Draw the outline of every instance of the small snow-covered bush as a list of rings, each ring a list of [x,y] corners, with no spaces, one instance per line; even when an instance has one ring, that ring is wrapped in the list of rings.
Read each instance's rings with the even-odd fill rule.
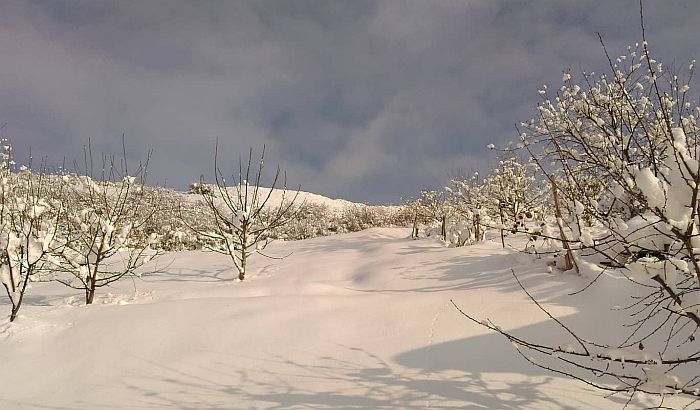
[[[206,184],[202,182],[195,182],[190,185],[189,193],[194,194],[202,195],[205,194],[211,194],[213,193],[213,189],[211,185],[210,184]]]
[[[312,238],[320,236],[326,236],[332,234],[331,230],[333,214],[326,205],[311,203],[303,203],[297,207],[294,217],[286,224],[277,227],[270,232],[270,235],[276,239],[285,240],[300,240]]]

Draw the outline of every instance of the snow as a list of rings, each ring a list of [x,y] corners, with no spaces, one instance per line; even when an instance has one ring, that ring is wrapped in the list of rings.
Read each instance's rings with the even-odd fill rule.
[[[320,205],[326,206],[329,211],[341,211],[347,206],[361,205],[356,203],[342,199],[335,199],[320,195],[291,188],[288,188],[286,192],[283,188],[278,187],[273,189],[267,206],[274,207],[279,206],[282,201],[290,201],[297,195],[295,203],[300,204],[302,203]],[[264,187],[260,187],[258,193],[258,198],[261,200],[265,199],[269,193],[271,188]],[[231,196],[236,196],[235,188],[229,188]]]
[[[566,351],[574,348],[520,290],[509,270],[513,266],[527,289],[554,314],[583,331],[607,336],[616,329],[615,316],[607,303],[621,298],[617,279],[601,278],[598,285],[574,297],[566,295],[585,286],[587,281],[574,275],[547,272],[545,261],[514,251],[494,239],[463,248],[446,248],[436,240],[409,240],[410,229],[378,229],[301,241],[272,243],[267,252],[273,255],[292,255],[280,260],[252,258],[246,281],[234,282],[235,273],[226,256],[199,251],[170,253],[152,262],[149,273],[138,280],[117,282],[91,306],[80,306],[81,296],[60,285],[49,283],[34,284],[16,323],[0,320],[0,387],[0,409],[68,408],[73,409],[116,408],[154,409],[173,408],[372,408],[595,409],[622,408],[627,397],[603,398],[604,394],[578,382],[539,369],[525,362],[503,337],[466,320],[450,303],[451,299],[466,312],[527,337],[542,337]],[[654,401],[634,400],[629,408],[647,407]],[[648,382],[658,387],[658,376]],[[5,300],[0,309],[9,310]]]
[[[581,232],[580,239],[582,244],[587,247],[591,247],[594,246],[594,242],[592,234],[590,229],[588,228],[581,228]]]
[[[674,391],[665,386],[679,386],[682,384],[678,378],[672,375],[662,373],[648,368],[643,368],[648,380],[640,386],[646,391],[654,393],[673,393]]]
[[[666,196],[660,180],[656,177],[650,168],[647,167],[639,171],[639,172],[636,176],[636,181],[637,185],[641,190],[647,199],[649,207],[653,209],[655,208],[662,209],[666,206]]]
[[[271,209],[275,209],[283,203],[287,203],[293,200],[295,205],[316,205],[325,207],[330,213],[341,214],[344,210],[356,207],[360,207],[383,208],[389,210],[396,210],[399,206],[391,205],[368,205],[343,199],[336,199],[317,194],[295,189],[291,187],[287,188],[286,190],[282,187],[271,188],[267,187],[259,187],[257,197],[258,201],[262,202],[270,195],[266,206]],[[183,194],[182,199],[189,201],[198,201],[202,198],[200,194],[193,194]],[[228,187],[228,192],[231,198],[237,198],[237,191],[235,186],[233,187]],[[213,192],[218,196],[216,186],[211,185]],[[250,200],[252,200],[252,192],[249,192]]]

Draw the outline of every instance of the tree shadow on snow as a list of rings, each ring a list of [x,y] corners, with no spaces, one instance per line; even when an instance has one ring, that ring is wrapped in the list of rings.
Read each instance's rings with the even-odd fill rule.
[[[419,265],[401,265],[392,267],[401,281],[393,282],[394,287],[354,287],[350,290],[371,293],[426,293],[456,291],[477,291],[482,288],[505,293],[523,293],[513,275],[510,268],[513,268],[521,281],[539,301],[551,301],[585,286],[590,280],[567,273],[558,272],[548,273],[544,262],[525,254],[482,255],[477,253],[473,254],[467,251],[465,254],[448,256],[443,258],[438,257]],[[364,269],[371,270],[373,266],[368,266]]]
[[[509,344],[497,335],[484,335],[434,345],[402,353],[388,361],[362,348],[347,346],[337,346],[343,359],[306,352],[295,352],[292,357],[270,354],[253,356],[244,354],[215,353],[205,362],[198,361],[195,369],[182,363],[157,363],[146,361],[124,382],[131,391],[130,407],[149,409],[161,408],[194,409],[259,408],[280,409],[303,408],[326,409],[403,409],[442,408],[494,409],[551,408],[568,409],[597,408],[585,399],[601,393],[582,387],[574,392],[558,390],[553,398],[551,384],[557,377],[528,365],[513,352]],[[527,333],[543,332],[537,325],[527,329]],[[499,373],[509,373],[511,378],[499,377]]]
[[[153,275],[146,275],[142,277],[144,282],[188,282],[207,283],[232,281],[234,278],[234,269],[230,266],[219,266],[206,269],[197,269],[192,267],[182,268],[180,267],[168,269]]]
[[[46,295],[36,295],[27,293],[24,297],[22,303],[25,306],[52,306],[53,297]],[[0,306],[10,306],[11,304],[9,299],[4,294],[0,294]]]
[[[3,402],[13,407],[90,409],[94,408],[117,409],[220,409],[243,408],[288,409],[306,408],[321,409],[421,409],[425,408],[498,409],[506,410],[556,408],[562,410],[620,408],[626,403],[623,397],[615,397],[601,402],[602,393],[582,385],[554,383],[560,378],[524,362],[500,335],[487,334],[427,346],[402,353],[387,360],[363,348],[343,345],[335,346],[337,355],[325,355],[309,351],[304,352],[292,351],[285,355],[268,352],[263,354],[223,352],[208,352],[204,355],[164,363],[141,357],[128,357],[137,359],[137,364],[121,377],[119,382],[112,379],[90,381],[94,389],[107,389],[112,393],[97,403],[81,396],[68,406],[47,406],[40,403]],[[552,331],[546,325],[538,324],[518,329],[520,335],[543,335]]]

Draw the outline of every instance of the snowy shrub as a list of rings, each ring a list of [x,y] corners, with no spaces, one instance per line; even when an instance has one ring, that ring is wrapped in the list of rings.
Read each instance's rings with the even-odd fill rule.
[[[150,247],[156,249],[164,251],[179,251],[200,249],[203,247],[201,238],[196,235],[189,226],[201,227],[210,225],[214,222],[208,219],[205,205],[199,194],[187,194],[161,187],[145,186],[143,188],[146,193],[144,198],[148,206],[158,210],[140,226],[134,229],[134,233],[140,242],[150,242]]]
[[[541,223],[549,213],[548,200],[548,192],[543,189],[541,181],[536,177],[539,170],[536,164],[532,161],[521,163],[515,158],[509,158],[499,162],[497,167],[489,173],[483,183],[483,195],[486,199],[486,208],[491,221],[498,221],[493,226],[500,230],[502,244],[507,233],[514,234],[520,232],[532,233]]]
[[[286,224],[277,227],[269,234],[276,239],[285,240],[302,240],[331,234],[330,228],[332,221],[332,215],[328,207],[322,204],[310,203],[302,203],[295,211],[295,216]]]
[[[352,204],[344,207],[339,217],[338,225],[340,225],[339,229],[345,232],[355,232],[374,227],[383,226],[389,226],[391,217],[388,209],[380,207],[373,207],[362,204]]]
[[[190,184],[190,186],[189,193],[194,194],[202,195],[203,194],[212,194],[213,192],[213,188],[210,184],[206,184],[201,182],[197,182]]]
[[[286,224],[275,228],[270,231],[270,236],[276,239],[291,240],[305,239],[334,234],[354,232],[376,227],[384,227],[407,226],[412,222],[410,218],[403,207],[389,206],[375,206],[363,204],[350,204],[338,209],[331,209],[322,204],[312,203],[303,203],[296,208],[294,217]]]

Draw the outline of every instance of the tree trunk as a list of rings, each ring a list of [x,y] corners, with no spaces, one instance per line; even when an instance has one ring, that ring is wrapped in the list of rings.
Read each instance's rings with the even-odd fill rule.
[[[19,309],[19,305],[14,305],[14,303],[11,311],[10,322],[13,322],[17,317],[17,316]]]
[[[241,260],[241,269],[240,269],[238,278],[242,281],[245,279],[245,275],[247,266],[247,257],[246,248],[242,248],[241,253],[242,251]]]
[[[247,253],[248,243],[247,235],[248,237],[249,221],[245,219],[241,221],[241,235],[240,237],[241,241],[241,245],[240,250],[241,252],[239,276],[239,280],[243,281],[245,277],[247,266],[247,259],[248,255]]]
[[[85,290],[86,301],[86,305],[92,304],[94,300],[96,284],[96,280],[93,278],[91,278]]]
[[[480,217],[478,213],[475,213],[474,216],[473,222],[474,226],[475,240],[476,242],[482,241],[482,232],[480,222]]]
[[[418,239],[418,218],[417,214],[416,214],[413,219],[413,224],[411,237],[413,238],[411,239]]]
[[[100,245],[95,256],[95,260],[91,276],[89,279],[88,284],[86,291],[86,305],[92,304],[95,296],[97,279],[99,272],[99,267],[104,257],[104,248],[106,240],[106,235],[103,235],[101,239]]]
[[[96,290],[96,284],[99,264],[96,262],[91,276],[88,281],[88,285],[85,290],[86,294],[86,306],[93,303]]]
[[[505,248],[504,233],[504,229],[503,229],[505,221],[504,219],[504,215],[502,206],[499,203],[499,211],[501,223],[500,235],[502,244],[502,248]]]
[[[21,306],[26,289],[29,282],[30,272],[32,271],[26,271],[26,277],[23,283],[21,288],[19,297],[16,303],[14,299],[11,295],[12,303],[12,307],[10,319],[10,322],[12,322],[17,318],[19,310]],[[14,294],[17,290],[15,285],[13,281],[13,292]],[[21,267],[19,272],[22,272]]]
[[[560,234],[562,245],[565,250],[565,270],[569,270],[575,268],[577,274],[580,274],[579,268],[575,260],[569,243],[566,237],[562,223],[562,215],[559,200],[556,183],[553,177],[549,177],[552,189],[555,208],[555,215]]]
[[[446,240],[446,216],[442,216],[441,219],[441,236],[443,240]]]

